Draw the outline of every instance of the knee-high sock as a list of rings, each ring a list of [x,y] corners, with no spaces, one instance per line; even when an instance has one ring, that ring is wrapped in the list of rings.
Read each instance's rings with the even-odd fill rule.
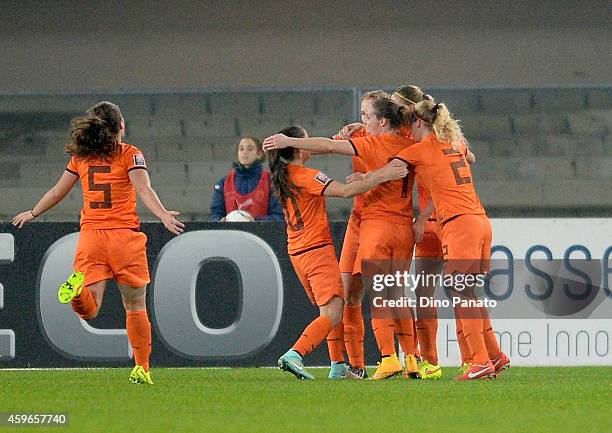
[[[488,311],[486,307],[481,307],[480,309],[483,320],[483,334],[486,347],[488,354],[490,359],[494,359],[499,356],[500,348],[499,344],[492,328],[492,325],[489,316]]]
[[[458,318],[456,318],[456,329],[457,341],[459,346],[461,358],[461,364],[469,364],[473,362],[470,351],[464,336],[461,324],[461,320]]]
[[[422,358],[434,365],[438,365],[437,342],[437,336],[438,322],[437,318],[428,318],[424,319],[416,319],[416,326],[420,348]]]
[[[151,351],[151,325],[148,319],[146,310],[142,310],[138,311],[126,311],[126,327],[129,341],[132,347],[134,355],[135,364],[143,367],[145,371],[149,371],[149,359]]]
[[[71,306],[74,311],[84,320],[88,320],[96,316],[98,308],[94,297],[90,290],[86,287],[83,287],[81,292],[79,296],[75,297],[71,302]]]
[[[461,321],[461,326],[474,363],[481,365],[486,364],[489,360],[488,352],[487,352],[483,334],[483,320],[478,308],[462,307],[458,307],[454,310]]]
[[[344,351],[345,347],[344,342],[344,324],[341,322],[335,327],[331,330],[327,336],[328,352],[329,350],[330,361],[337,362],[344,362]]]
[[[388,356],[396,353],[394,339],[394,319],[373,319],[371,321],[372,327],[381,356]]]
[[[300,337],[292,347],[293,349],[297,351],[303,356],[307,355],[325,339],[332,329],[332,322],[327,316],[319,316],[306,327]]]
[[[364,353],[364,324],[361,305],[345,305],[343,317],[344,327],[344,341],[349,359],[349,362],[352,367],[361,368],[365,368]]]

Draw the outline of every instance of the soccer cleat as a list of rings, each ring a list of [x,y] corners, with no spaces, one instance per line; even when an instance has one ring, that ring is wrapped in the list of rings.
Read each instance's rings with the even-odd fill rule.
[[[394,376],[402,372],[402,366],[396,354],[394,354],[386,357],[383,357],[381,361],[378,365],[377,369],[371,379],[372,380],[381,380],[389,378]]]
[[[511,366],[509,357],[504,353],[500,351],[498,356],[494,359],[493,358],[492,362],[494,366],[496,375],[500,374]]]
[[[466,373],[469,369],[471,365],[471,363],[468,363],[464,362],[460,368],[459,366],[459,375],[462,375]]]
[[[487,363],[482,365],[476,364],[471,364],[468,370],[463,374],[454,378],[458,381],[483,379],[495,377],[495,369],[492,362],[488,361]]]
[[[354,378],[363,379],[367,379],[368,377],[367,370],[364,368],[350,367],[349,369],[353,376],[357,376]]]
[[[130,374],[129,381],[135,384],[143,384],[152,385],[153,383],[150,372],[146,372],[142,366],[136,365],[132,370]]]
[[[292,374],[299,380],[314,380],[314,376],[313,376],[305,370],[303,365],[302,358],[299,353],[292,349],[290,349],[283,355],[279,358],[278,363],[279,368]]]
[[[405,356],[404,360],[403,377],[406,379],[419,379],[419,371],[418,362],[416,356],[411,354]]]
[[[59,286],[57,295],[60,303],[65,304],[70,303],[76,296],[80,295],[82,291],[84,280],[84,276],[83,272],[74,272],[63,284]]]
[[[431,364],[429,361],[425,361],[419,364],[419,377],[422,379],[440,379],[442,376],[442,371],[440,366]]]

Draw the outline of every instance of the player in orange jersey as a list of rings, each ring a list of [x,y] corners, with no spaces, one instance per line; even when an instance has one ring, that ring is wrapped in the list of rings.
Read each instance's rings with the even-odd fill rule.
[[[461,129],[444,104],[434,104],[431,100],[417,103],[409,122],[417,144],[400,152],[397,158],[412,167],[429,193],[440,222],[440,230],[445,274],[451,275],[487,273],[489,269],[492,237],[491,226],[474,188],[470,168],[464,154],[456,149],[456,143],[465,142]],[[509,359],[500,350],[489,320],[488,313],[485,308],[457,305],[455,311],[474,363],[456,380],[467,380],[491,377],[509,365]],[[475,299],[472,287],[461,292],[455,291],[456,295],[465,299]]]
[[[132,383],[153,384],[149,370],[149,360],[151,349],[151,328],[146,309],[146,287],[150,280],[149,276],[146,251],[146,235],[140,231],[140,223],[136,210],[136,194],[140,197],[149,210],[158,217],[169,231],[177,235],[183,232],[184,224],[175,219],[179,212],[166,210],[151,186],[142,152],[135,147],[121,142],[125,129],[125,122],[117,105],[105,101],[97,104],[88,110],[86,116],[75,118],[72,123],[70,143],[66,147],[66,152],[72,156],[64,173],[54,187],[49,190],[31,210],[18,214],[12,221],[19,228],[58,204],[70,191],[80,178],[83,192],[83,205],[80,222],[81,229],[74,264],[74,274],[59,288],[58,297],[62,303],[70,302],[74,311],[84,320],[94,319],[99,311],[108,279],[114,279],[118,286],[126,313],[126,327],[129,341],[132,347],[136,364],[130,375]]]
[[[401,269],[408,271],[413,249],[412,216],[412,194],[413,178],[408,178],[387,182],[378,186],[365,194],[365,202],[359,234],[358,260],[363,265],[363,260],[368,260],[370,274],[393,274]],[[291,147],[322,153],[334,153],[358,157],[368,172],[381,168],[401,150],[415,143],[410,137],[400,132],[408,113],[406,107],[400,107],[389,98],[362,99],[362,119],[369,135],[349,140],[333,140],[326,138],[289,138],[279,133],[264,140],[264,150],[280,149]],[[402,366],[395,351],[394,330],[405,353],[411,356],[411,374],[419,374],[414,353],[413,318],[410,308],[404,307],[399,308],[377,307],[372,306],[372,327],[383,359],[372,379],[384,379],[402,372]],[[403,288],[390,286],[391,296],[398,297]]]
[[[331,332],[336,332],[342,342],[342,318],[344,303],[344,291],[327,218],[324,196],[351,197],[364,192],[384,182],[405,176],[408,170],[397,170],[389,164],[384,170],[377,170],[367,179],[346,185],[331,179],[323,173],[315,169],[305,167],[304,163],[310,157],[310,152],[286,146],[279,149],[269,149],[270,168],[274,188],[279,200],[283,204],[287,224],[288,246],[288,253],[297,275],[312,303],[319,307],[320,315],[308,326],[295,344],[277,361],[280,368],[293,374],[299,379],[315,379],[304,369],[302,359],[323,341]],[[352,377],[344,363],[343,350],[333,354],[330,349],[330,356],[332,363],[330,378]],[[294,126],[283,129],[280,133],[283,137],[307,137],[306,131],[300,127]]]

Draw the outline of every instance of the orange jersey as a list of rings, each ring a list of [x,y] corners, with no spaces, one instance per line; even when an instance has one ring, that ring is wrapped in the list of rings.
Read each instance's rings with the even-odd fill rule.
[[[457,215],[470,214],[484,214],[485,212],[474,189],[470,167],[465,158],[465,154],[453,148],[450,143],[439,141],[435,134],[431,134],[422,141],[398,153],[397,158],[414,167],[414,171],[430,194],[435,206],[437,214],[443,222]]]
[[[289,255],[300,253],[310,249],[325,245],[332,244],[332,239],[327,218],[324,191],[333,180],[318,170],[293,164],[287,164],[288,180],[297,187],[296,198],[286,200],[284,210],[287,224],[288,246]]]
[[[386,182],[365,193],[365,204],[361,219],[381,219],[402,224],[412,224],[412,189],[415,177],[411,174],[405,178]],[[414,141],[411,137],[404,135],[397,135],[386,134],[378,136],[371,136],[351,138],[350,142],[353,146],[356,156],[368,172],[381,168],[397,155],[400,151],[413,145]]]
[[[418,206],[420,213],[426,208],[429,203],[431,199],[430,195],[425,188],[419,176],[416,176],[416,183],[418,195]],[[462,153],[463,155],[467,157],[468,148],[464,143],[460,143],[455,145],[455,149]],[[437,213],[438,212],[434,211],[429,219],[437,219]]]
[[[66,170],[80,178],[83,192],[83,205],[80,221],[81,229],[100,229],[139,228],[140,221],[136,212],[136,193],[128,175],[129,171],[136,169],[146,169],[145,159],[141,151],[135,147],[128,144],[122,143],[116,156],[107,161],[98,159],[92,159],[80,158],[73,156],[69,162]]]

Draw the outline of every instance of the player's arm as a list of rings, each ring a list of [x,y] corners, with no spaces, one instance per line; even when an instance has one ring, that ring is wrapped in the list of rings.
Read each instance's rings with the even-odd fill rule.
[[[44,195],[32,209],[21,213],[14,217],[12,223],[19,228],[23,227],[23,225],[47,211],[62,201],[71,190],[79,178],[77,174],[65,170],[64,172],[56,184],[48,191]]]
[[[177,236],[182,233],[185,225],[174,217],[181,213],[177,211],[170,211],[166,210],[156,193],[151,186],[150,179],[146,170],[140,169],[135,169],[128,172],[131,182],[142,201],[149,210],[158,218],[159,218],[166,228],[168,230]]]
[[[380,169],[369,172],[363,179],[353,181],[347,184],[335,181],[331,182],[324,191],[324,195],[328,196],[337,197],[349,198],[367,191],[384,182],[401,178],[407,175],[408,171],[405,164],[392,161]]]
[[[466,156],[465,154],[466,159],[469,164],[473,164],[476,162],[476,158],[473,152],[471,152],[468,148],[466,151]]]
[[[292,147],[309,151],[319,154],[337,154],[355,156],[355,149],[349,140],[335,140],[323,137],[299,138],[288,137],[282,134],[276,134],[265,139],[262,147],[266,151],[274,149],[280,149],[288,147]]]
[[[415,218],[413,226],[414,238],[415,243],[418,243],[422,241],[425,227],[425,224],[436,209],[431,199],[428,204],[419,215]]]

